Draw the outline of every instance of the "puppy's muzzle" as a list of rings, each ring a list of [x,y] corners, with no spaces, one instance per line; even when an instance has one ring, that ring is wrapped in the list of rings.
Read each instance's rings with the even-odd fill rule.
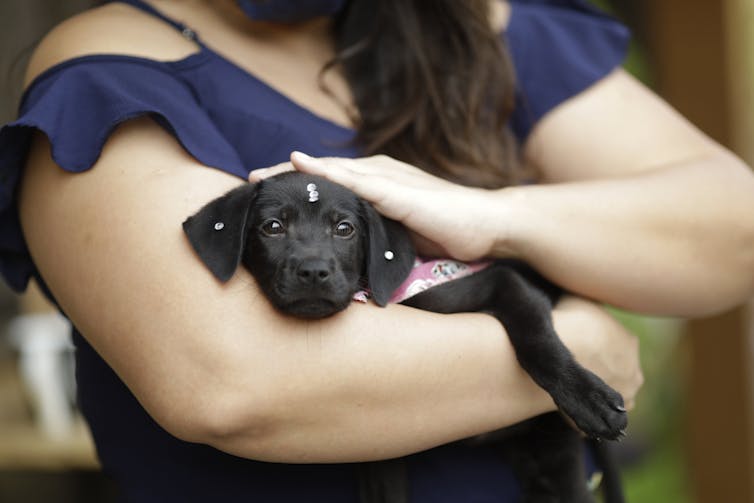
[[[332,267],[328,261],[318,258],[303,259],[297,266],[295,270],[295,274],[297,279],[302,286],[313,288],[324,286],[330,282],[333,272]]]
[[[335,260],[316,256],[299,257],[294,255],[290,258],[275,279],[276,288],[271,300],[285,312],[304,318],[322,318],[333,314],[346,308],[349,304],[353,292],[342,271],[337,267]]]

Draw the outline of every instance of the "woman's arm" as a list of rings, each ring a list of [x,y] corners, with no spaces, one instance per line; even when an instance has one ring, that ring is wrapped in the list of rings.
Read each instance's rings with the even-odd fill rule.
[[[78,174],[65,173],[52,163],[46,139],[37,138],[31,152],[20,195],[22,225],[33,259],[62,308],[153,417],[168,431],[185,440],[207,443],[236,455],[276,461],[346,461],[404,454],[510,424],[553,408],[552,402],[516,364],[514,353],[497,321],[482,314],[437,315],[394,305],[387,308],[355,305],[342,314],[323,321],[307,322],[278,315],[263,297],[249,274],[241,269],[228,284],[219,284],[193,253],[181,229],[181,222],[200,206],[238,184],[240,180],[196,163],[165,130],[145,118],[126,123],[113,134],[93,170]],[[630,403],[640,380],[634,340],[594,307],[583,303],[580,308],[557,309],[556,326],[577,357],[624,393]]]
[[[637,311],[688,316],[707,315],[733,306],[754,293],[754,176],[747,165],[709,138],[624,71],[617,71],[587,92],[554,110],[534,131],[526,147],[527,160],[540,170],[547,185],[528,187],[509,196],[507,211],[512,212],[511,227],[499,243],[533,260],[566,287],[599,299]]]
[[[698,131],[666,104],[622,71],[616,71],[593,87],[550,112],[535,129],[525,147],[525,158],[541,172],[544,184],[485,191],[457,186],[430,176],[400,162],[384,157],[355,160],[306,158],[297,154],[291,157],[297,169],[322,174],[355,190],[388,216],[405,222],[431,250],[468,260],[488,255],[521,257],[567,290],[632,310],[667,315],[700,316],[731,307],[754,292],[754,175],[741,161]]]

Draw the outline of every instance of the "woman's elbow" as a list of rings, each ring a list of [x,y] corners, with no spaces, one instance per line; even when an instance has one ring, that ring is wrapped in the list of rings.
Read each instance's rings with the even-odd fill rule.
[[[693,236],[693,241],[689,244],[693,254],[701,250],[707,251],[697,256],[705,258],[697,265],[705,270],[698,276],[704,280],[697,286],[697,296],[701,303],[684,315],[691,317],[703,317],[715,315],[730,309],[750,299],[754,294],[754,175],[750,167],[732,154],[723,153],[714,158],[715,164],[714,169],[706,166],[706,181],[700,196],[707,202],[698,206],[704,214],[697,217],[699,222],[705,222],[709,225]]]
[[[736,165],[738,178],[730,190],[730,201],[736,201],[735,210],[730,212],[731,217],[730,234],[727,239],[734,244],[732,259],[728,265],[728,283],[730,287],[730,301],[728,307],[745,301],[754,295],[754,174],[747,165],[740,161]],[[725,261],[725,257],[720,257],[720,261]]]
[[[277,391],[261,384],[250,390],[243,390],[237,385],[218,386],[215,379],[208,379],[204,383],[190,387],[177,393],[171,398],[164,397],[153,404],[144,403],[147,410],[155,421],[170,434],[179,439],[187,442],[203,444],[237,455],[250,458],[263,457],[264,452],[261,447],[266,442],[278,423],[280,415],[273,412],[275,408],[271,401],[263,397],[276,396]]]

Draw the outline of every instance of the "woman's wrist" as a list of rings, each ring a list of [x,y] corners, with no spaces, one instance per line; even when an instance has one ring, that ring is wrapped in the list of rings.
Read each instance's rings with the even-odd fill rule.
[[[501,189],[479,191],[474,204],[480,208],[479,217],[486,225],[483,235],[488,236],[490,241],[487,256],[493,258],[525,258],[524,248],[522,245],[523,225],[528,224],[529,220],[525,214],[526,202],[525,204],[526,194],[518,187],[508,187]]]

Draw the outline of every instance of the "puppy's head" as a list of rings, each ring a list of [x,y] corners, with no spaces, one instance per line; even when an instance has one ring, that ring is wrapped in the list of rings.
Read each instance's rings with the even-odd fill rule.
[[[354,293],[366,286],[377,304],[384,306],[392,293],[408,275],[414,261],[414,250],[403,226],[381,216],[367,203],[345,188],[323,178],[289,171],[253,185],[244,185],[212,201],[184,222],[183,227],[192,245],[203,262],[220,281],[228,281],[240,263],[244,264],[255,277],[261,289],[275,306],[283,312],[305,318],[321,318],[347,308]]]

